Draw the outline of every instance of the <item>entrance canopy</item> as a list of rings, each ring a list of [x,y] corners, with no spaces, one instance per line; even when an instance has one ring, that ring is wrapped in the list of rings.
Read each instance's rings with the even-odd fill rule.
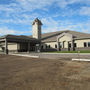
[[[5,41],[5,39],[10,42],[31,42],[40,43],[40,40],[33,38],[29,36],[19,35],[21,36],[11,35],[7,35],[0,37],[0,42]]]
[[[19,43],[20,45],[20,49],[24,50],[22,49],[24,49],[28,51],[30,51],[33,46],[35,47],[36,44],[40,44],[42,42],[40,40],[33,38],[29,36],[19,35],[21,36],[11,35],[6,35],[1,37],[0,38],[0,43],[1,47],[0,45],[1,48],[4,44],[5,48],[6,49],[4,49],[7,55],[8,53],[8,43]]]

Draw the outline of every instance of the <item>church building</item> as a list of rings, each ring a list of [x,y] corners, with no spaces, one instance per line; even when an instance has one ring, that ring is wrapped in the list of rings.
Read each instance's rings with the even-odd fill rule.
[[[40,52],[53,51],[70,51],[85,50],[90,50],[90,34],[84,33],[73,31],[67,30],[48,33],[42,34],[42,29],[41,31],[42,23],[37,17],[33,22],[32,25],[32,32],[33,32],[31,36],[19,35],[9,35],[1,36],[0,39],[0,51],[5,52],[7,55],[9,51],[10,52],[38,52],[42,51]]]

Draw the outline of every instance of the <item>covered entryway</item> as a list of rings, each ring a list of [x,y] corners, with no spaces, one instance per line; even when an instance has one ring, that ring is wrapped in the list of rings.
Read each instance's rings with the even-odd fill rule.
[[[40,40],[34,39],[36,38],[31,38],[27,36],[19,36],[11,35],[7,35],[0,38],[0,48],[2,44],[4,45],[2,47],[5,49],[3,50],[7,55],[9,51],[10,53],[11,51],[14,52],[26,52],[35,51],[36,44],[40,44]]]

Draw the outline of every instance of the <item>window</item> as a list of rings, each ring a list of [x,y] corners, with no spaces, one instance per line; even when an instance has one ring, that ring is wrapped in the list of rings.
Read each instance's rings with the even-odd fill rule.
[[[43,45],[41,47],[43,50]]]
[[[77,45],[78,44],[74,43],[74,47],[77,47]]]
[[[90,47],[90,42],[88,42],[88,47]]]
[[[60,41],[59,44],[59,48],[62,48],[62,45]]]
[[[57,48],[57,45],[55,43],[55,48]]]
[[[50,44],[48,47],[50,48]]]
[[[46,44],[46,48],[47,50],[47,46]]]
[[[71,48],[71,43],[69,43],[69,48]]]
[[[84,43],[84,47],[87,47],[87,43],[85,41]]]

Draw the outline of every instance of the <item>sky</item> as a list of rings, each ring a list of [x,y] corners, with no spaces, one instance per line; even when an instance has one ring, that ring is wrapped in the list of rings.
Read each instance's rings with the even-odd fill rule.
[[[42,22],[43,23],[42,28],[42,33],[55,32],[55,31],[70,30],[81,32],[90,33],[90,0],[0,0],[0,36],[3,35],[9,34],[18,35],[31,35],[32,33],[32,23],[35,18],[39,18]]]

